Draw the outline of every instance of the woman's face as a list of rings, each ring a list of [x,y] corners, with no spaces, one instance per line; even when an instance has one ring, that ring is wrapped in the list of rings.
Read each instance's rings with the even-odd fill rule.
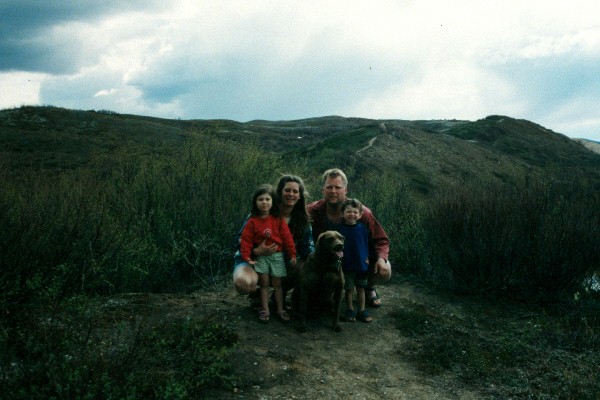
[[[281,200],[284,205],[292,207],[299,201],[300,197],[300,190],[298,182],[287,182],[282,190]]]

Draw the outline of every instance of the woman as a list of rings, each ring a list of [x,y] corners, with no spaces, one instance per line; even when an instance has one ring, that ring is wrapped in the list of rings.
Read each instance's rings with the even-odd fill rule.
[[[288,275],[283,282],[283,295],[284,301],[287,292],[295,285],[297,274],[307,256],[314,251],[314,244],[312,236],[312,230],[306,210],[306,198],[308,194],[301,178],[294,175],[284,175],[280,179],[276,189],[277,199],[280,214],[286,221],[293,236],[297,255],[297,262],[295,267],[289,266],[289,261],[286,257],[286,264],[288,268]],[[242,230],[247,222],[247,218],[236,237],[238,248],[234,256],[234,265],[233,280],[234,286],[239,293],[246,294],[253,294],[257,291],[258,275],[252,266],[242,260],[239,248],[239,242]],[[267,246],[264,241],[259,245],[251,250],[254,256],[265,256],[273,254],[277,249],[276,245]]]

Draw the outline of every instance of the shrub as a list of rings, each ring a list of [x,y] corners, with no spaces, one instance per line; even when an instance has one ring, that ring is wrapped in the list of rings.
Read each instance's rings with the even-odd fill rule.
[[[281,167],[278,158],[248,146],[241,153],[237,146],[202,136],[192,139],[183,149],[179,156],[155,154],[132,157],[126,152],[118,153],[106,161],[99,160],[87,167],[53,176],[31,173],[19,179],[13,178],[5,171],[0,194],[0,250],[2,254],[0,284],[0,304],[6,305],[65,298],[77,293],[103,293],[119,291],[158,291],[181,290],[191,285],[213,282],[229,271],[233,237],[248,208],[253,190],[258,184],[273,180],[273,171]]]
[[[473,185],[458,188],[437,198],[431,205],[425,220],[433,269],[427,274],[439,283],[459,290],[479,292],[506,293],[526,298],[543,297],[555,298],[561,294],[572,291],[596,270],[600,264],[600,228],[599,199],[590,193],[588,187],[577,183],[560,185],[549,182],[524,182],[515,186]]]
[[[231,376],[230,352],[237,342],[237,336],[228,328],[210,320],[186,319],[163,321],[137,316],[127,322],[115,323],[102,317],[99,311],[80,298],[61,305],[59,312],[45,308],[42,313],[21,314],[17,325],[9,324],[5,318],[2,325],[1,346],[5,349],[0,356],[0,398],[22,399],[41,398],[147,398],[152,399],[197,397],[208,388],[230,384]]]

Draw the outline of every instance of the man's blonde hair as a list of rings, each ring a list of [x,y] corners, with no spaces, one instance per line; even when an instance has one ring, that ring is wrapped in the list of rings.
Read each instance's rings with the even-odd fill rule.
[[[348,182],[345,174],[342,170],[337,168],[333,168],[328,170],[323,173],[322,179],[323,185],[325,184],[326,180],[330,178],[334,179],[339,177],[341,178],[345,188],[346,187],[347,187]]]

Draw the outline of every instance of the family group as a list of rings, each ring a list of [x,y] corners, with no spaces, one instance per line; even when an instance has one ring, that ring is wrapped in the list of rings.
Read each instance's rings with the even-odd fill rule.
[[[270,318],[269,297],[270,287],[273,287],[273,306],[278,319],[284,322],[291,320],[285,306],[287,292],[297,283],[298,274],[307,256],[316,250],[314,244],[323,232],[331,230],[339,232],[344,238],[342,265],[345,279],[345,295],[346,309],[342,316],[347,321],[372,322],[366,306],[377,307],[382,305],[381,299],[377,293],[375,285],[389,280],[391,276],[391,266],[388,259],[389,240],[383,228],[370,210],[357,199],[348,197],[348,181],[344,172],[338,168],[325,171],[322,177],[322,199],[307,204],[308,194],[302,179],[294,175],[283,175],[276,186],[261,185],[252,196],[251,211],[237,235],[238,249],[234,257],[233,281],[236,290],[257,300],[258,317],[261,322],[268,322]],[[356,310],[353,300],[356,289]]]

